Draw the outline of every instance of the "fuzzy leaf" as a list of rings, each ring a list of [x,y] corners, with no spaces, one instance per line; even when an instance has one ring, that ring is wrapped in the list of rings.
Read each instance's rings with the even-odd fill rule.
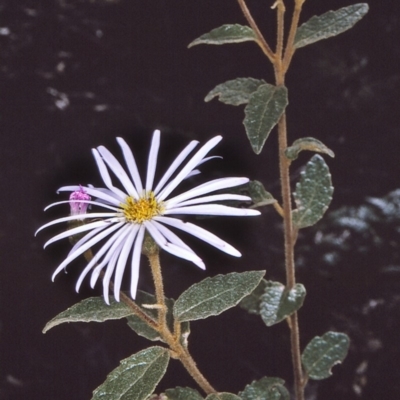
[[[165,393],[168,399],[169,400],[203,400],[203,398],[197,390],[186,387],[177,387],[173,389],[167,389]]]
[[[52,328],[62,323],[79,322],[103,322],[107,320],[120,319],[132,314],[132,310],[122,302],[117,302],[112,298],[110,298],[110,305],[107,305],[102,297],[92,297],[83,300],[69,308],[55,317],[46,324],[42,332],[45,333]]]
[[[259,86],[267,83],[263,80],[251,78],[238,78],[218,85],[212,90],[208,93],[204,100],[207,102],[211,101],[213,98],[218,96],[220,101],[226,104],[236,106],[248,103],[251,94],[256,91]]]
[[[351,28],[360,20],[365,16],[369,9],[368,4],[364,3],[353,4],[335,11],[329,11],[319,16],[314,16],[309,20],[298,28],[294,43],[295,48],[300,48],[318,41],[332,37],[346,31]]]
[[[278,323],[296,311],[302,306],[306,293],[304,286],[300,284],[296,284],[290,291],[287,291],[284,285],[278,282],[267,281],[267,285],[261,298],[260,309],[260,315],[266,325],[271,326]]]
[[[214,277],[205,279],[186,290],[176,301],[174,305],[174,317],[181,322],[202,319],[222,313],[224,311],[237,305],[242,298],[251,293],[261,280],[266,271],[249,271],[241,273],[232,273],[225,275],[218,275]]]
[[[242,399],[238,396],[234,394],[228,393],[215,393],[208,395],[205,400],[240,400]]]
[[[216,28],[194,40],[187,46],[190,48],[196,45],[203,44],[207,44],[220,45],[230,43],[238,43],[248,41],[256,41],[256,36],[254,32],[250,27],[237,24],[225,24],[220,27]]]
[[[254,289],[254,291],[240,301],[239,306],[243,309],[247,311],[251,314],[255,314],[259,315],[260,313],[260,309],[261,297],[264,293],[266,286],[267,288],[268,282],[264,279],[262,279],[258,286]]]
[[[146,400],[153,392],[156,386],[165,373],[169,360],[169,350],[165,348],[155,346],[141,351],[121,361],[120,365],[110,373],[104,383],[94,390],[92,400]]]
[[[317,380],[328,378],[332,374],[331,369],[334,365],[342,362],[347,354],[349,346],[349,339],[346,334],[335,332],[327,332],[321,337],[317,336],[311,340],[311,341],[306,347],[302,355],[302,363],[310,378]]]
[[[128,322],[128,326],[133,330],[139,335],[144,337],[152,341],[162,340],[158,332],[149,326],[137,316],[133,314],[127,317]],[[135,303],[140,306],[143,312],[148,315],[151,319],[157,320],[158,313],[156,309],[150,309],[142,306],[143,304],[148,305],[155,304],[156,300],[154,295],[144,292],[139,290],[135,299]],[[167,315],[167,323],[170,330],[173,330],[173,317],[172,312],[174,300],[165,298],[165,302],[167,306],[168,310]],[[181,336],[186,337],[189,335],[190,331],[189,322],[184,322],[186,323],[182,323],[181,330]]]
[[[245,127],[247,135],[254,152],[259,155],[273,127],[277,124],[285,109],[288,103],[287,90],[285,86],[276,86],[268,84],[264,84],[259,86],[256,92],[251,95],[248,103],[245,109],[245,117],[243,123]]]
[[[334,152],[327,147],[323,143],[316,139],[311,137],[306,137],[294,141],[292,145],[285,150],[285,156],[290,160],[295,160],[298,156],[301,151],[307,150],[326,154],[334,158]]]
[[[273,378],[265,377],[257,381],[254,381],[250,384],[241,392],[239,394],[242,400],[290,400],[289,392],[287,390],[284,385],[284,380],[277,378]]]
[[[295,227],[299,229],[313,225],[320,220],[327,209],[332,199],[333,189],[329,169],[323,158],[315,154],[307,164],[305,169],[301,174],[300,182],[297,183],[294,196],[297,209],[293,211],[293,223]]]

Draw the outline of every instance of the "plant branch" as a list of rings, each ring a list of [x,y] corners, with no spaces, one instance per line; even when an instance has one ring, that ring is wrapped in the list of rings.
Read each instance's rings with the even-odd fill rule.
[[[250,13],[250,12],[244,0],[238,0],[239,5],[244,15],[250,26],[256,34],[257,38],[257,42],[264,53],[273,64],[276,58],[276,57],[272,50],[266,41]]]
[[[299,22],[302,6],[305,0],[295,0],[295,6],[293,14],[292,19],[291,25],[287,42],[284,56],[283,61],[283,66],[284,74],[288,69],[291,61],[295,51],[294,42]]]

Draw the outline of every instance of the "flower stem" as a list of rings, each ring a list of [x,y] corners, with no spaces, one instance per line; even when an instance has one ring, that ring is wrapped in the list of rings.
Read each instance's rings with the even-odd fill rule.
[[[201,373],[187,348],[182,345],[180,332],[181,332],[179,320],[174,322],[174,333],[171,332],[167,324],[166,316],[168,310],[165,303],[165,299],[161,268],[158,251],[154,251],[146,254],[148,258],[151,268],[153,279],[155,286],[155,290],[158,308],[158,331],[163,339],[170,347],[175,357],[179,359],[188,372],[202,389],[207,394],[215,393],[216,391]]]

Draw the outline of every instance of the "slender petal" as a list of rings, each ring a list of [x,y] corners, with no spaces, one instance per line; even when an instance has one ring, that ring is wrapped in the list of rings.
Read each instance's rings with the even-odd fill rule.
[[[176,170],[182,163],[190,153],[197,145],[200,142],[196,141],[191,141],[182,151],[176,158],[166,172],[154,190],[155,195],[157,195],[161,189],[163,189],[164,186],[168,180]]]
[[[126,194],[119,189],[114,186],[113,186],[111,178],[109,174],[106,166],[97,149],[92,149],[92,152],[94,156],[96,162],[101,176],[107,188],[117,195],[118,197],[122,199],[126,197]]]
[[[99,152],[109,167],[114,173],[124,187],[128,194],[132,196],[139,196],[131,181],[119,162],[111,153],[110,151],[103,146],[99,146],[98,149]]]
[[[103,293],[105,301],[109,306],[109,300],[109,289],[111,278],[112,275],[115,269],[116,263],[123,246],[123,244],[120,244],[118,249],[113,253],[109,263],[108,263],[107,267],[106,272],[103,279]]]
[[[96,221],[91,223],[82,225],[75,228],[70,229],[55,236],[49,240],[44,244],[44,248],[45,248],[50,244],[55,242],[61,239],[75,235],[86,231],[89,230],[101,227],[110,226],[109,220],[99,220],[101,221]]]
[[[150,234],[159,246],[164,250],[174,255],[187,260],[191,261],[202,269],[205,269],[205,266],[202,260],[194,253],[172,243],[168,243],[166,239],[153,223],[153,222],[149,221],[144,222],[146,228]]]
[[[144,226],[141,226],[137,235],[134,246],[132,255],[131,266],[131,279],[130,292],[132,299],[136,298],[137,289],[139,277],[139,273],[140,259],[145,230]]]
[[[55,271],[52,276],[52,280],[54,281],[56,275],[62,270],[72,261],[82,254],[87,250],[93,246],[108,235],[120,227],[119,223],[114,225],[111,225],[110,227],[99,234],[90,240],[70,255],[59,265]]]
[[[204,145],[198,151],[189,161],[173,180],[162,190],[158,197],[159,200],[162,201],[173,191],[197,165],[211,149],[215,147],[219,142],[223,138],[220,136],[216,136],[210,140]]]
[[[224,252],[233,256],[240,257],[241,253],[229,244],[208,231],[193,224],[188,222],[184,222],[180,220],[174,218],[158,216],[153,219],[165,224],[176,228],[186,232],[198,238],[219,249]]]
[[[202,203],[206,203],[218,201],[251,201],[251,198],[248,196],[233,194],[219,194],[217,195],[212,195],[203,197],[199,197],[190,200],[184,201],[176,205],[178,207],[182,207],[190,205]]]
[[[75,288],[78,293],[83,280],[86,276],[89,271],[95,266],[103,255],[108,251],[107,255],[106,255],[101,263],[96,266],[96,269],[101,268],[106,264],[111,257],[115,248],[116,248],[119,243],[121,243],[125,236],[126,227],[122,227],[120,230],[114,233],[94,256],[90,262],[87,265],[83,271],[80,275]]]
[[[260,215],[260,212],[258,210],[242,208],[238,208],[232,207],[216,204],[204,204],[200,205],[197,205],[185,207],[178,207],[167,210],[164,213],[164,215],[175,214],[210,215],[233,216],[253,216]]]
[[[248,178],[221,178],[206,183],[198,186],[166,201],[165,202],[166,208],[169,208],[173,205],[178,204],[183,201],[205,194],[218,190],[221,190],[226,188],[238,186],[248,182]]]
[[[121,251],[119,256],[115,272],[114,285],[114,292],[115,298],[119,303],[120,299],[120,290],[122,281],[123,273],[124,272],[127,260],[132,248],[132,245],[139,229],[139,225],[135,224],[137,225],[132,225],[129,233],[124,243]]]
[[[104,201],[118,207],[123,199],[118,199],[108,193],[106,193],[102,190],[99,190],[95,188],[82,186],[82,187],[88,194]],[[66,186],[59,188],[58,191],[75,191],[80,189],[80,186]]]
[[[117,140],[123,152],[124,158],[129,171],[136,189],[140,195],[143,191],[143,187],[141,179],[138,170],[137,165],[132,152],[128,145],[127,144],[122,138],[118,137],[117,136]]]
[[[65,217],[60,218],[50,222],[42,226],[35,232],[35,236],[43,229],[56,224],[58,223],[84,219],[89,218],[100,218],[115,217],[117,213],[87,213],[89,214],[72,215]],[[115,222],[113,221],[115,220],[110,218],[111,222]]]
[[[101,263],[99,263],[93,271],[90,282],[90,286],[93,288],[95,285],[102,269],[107,265],[113,255],[117,251],[119,255],[119,251],[120,253],[119,247],[125,240],[130,231],[131,226],[127,224],[121,228],[120,231],[113,235],[113,236],[100,250],[96,255],[99,258],[106,250],[107,252]],[[102,254],[98,254],[102,251]]]
[[[153,134],[153,137],[148,160],[148,164],[146,180],[146,184],[145,188],[147,192],[151,191],[153,187],[153,184],[156,170],[158,153],[160,145],[160,132],[159,130],[155,130]]]
[[[103,203],[89,200],[79,200],[80,202],[91,205],[97,205],[102,207],[105,208],[116,211],[120,211],[120,209],[115,207],[113,207]],[[45,207],[44,211],[46,211],[52,207],[58,205],[65,204],[69,204],[70,202],[70,200],[64,200],[66,201],[61,201],[53,203]]]

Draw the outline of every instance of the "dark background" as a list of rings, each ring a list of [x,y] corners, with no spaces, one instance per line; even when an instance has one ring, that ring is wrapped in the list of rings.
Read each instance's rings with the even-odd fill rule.
[[[201,179],[241,175],[262,181],[268,190],[279,197],[276,136],[273,132],[260,156],[253,155],[242,126],[243,108],[203,102],[204,96],[217,84],[239,76],[250,76],[274,82],[270,65],[254,43],[186,48],[193,39],[224,23],[246,23],[235,1],[222,0],[119,0],[56,0],[50,1],[0,0],[1,141],[0,145],[2,204],[0,231],[1,272],[0,277],[0,399],[86,400],[118,362],[150,344],[130,331],[123,320],[97,324],[74,324],[58,326],[45,335],[40,332],[48,320],[83,298],[100,294],[100,289],[90,290],[86,281],[80,295],[73,290],[82,262],[72,266],[52,284],[49,276],[68,251],[68,243],[59,243],[43,252],[42,245],[57,229],[32,237],[35,230],[44,223],[69,211],[61,206],[43,214],[45,205],[62,198],[55,193],[58,186],[101,182],[89,149],[102,143],[117,153],[115,136],[124,136],[144,165],[153,128],[162,129],[161,162],[167,164],[193,137],[203,142],[218,133],[225,137],[214,153],[225,156],[204,166]],[[343,364],[334,368],[333,378],[309,384],[307,399],[394,399],[400,396],[399,340],[400,318],[400,270],[399,253],[400,209],[399,174],[400,4],[392,0],[370,0],[370,13],[350,31],[340,36],[299,50],[287,78],[290,100],[288,111],[289,142],[304,136],[317,137],[335,152],[337,158],[328,160],[335,187],[334,199],[326,219],[301,233],[297,247],[298,280],[306,285],[308,294],[300,315],[302,348],[315,336],[332,329],[348,333],[351,339],[350,354]],[[267,329],[260,319],[236,308],[218,317],[192,323],[190,349],[202,372],[218,390],[236,393],[253,380],[266,375],[283,377],[292,386],[288,334],[285,323]],[[234,259],[194,240],[187,239],[209,267],[205,273],[186,261],[163,255],[166,293],[174,298],[191,284],[207,276],[234,271],[266,269],[268,279],[284,281],[280,218],[268,207],[258,219],[208,219],[198,222],[242,250],[243,258]],[[275,13],[269,9],[273,1],[249,0],[248,6],[271,44],[275,30]],[[197,387],[178,362],[171,361],[167,374],[158,387],[158,392],[177,385]],[[350,4],[347,0],[306,0],[302,19]],[[140,289],[151,290],[146,260],[142,260]],[[294,182],[311,154],[303,153],[292,167]]]

